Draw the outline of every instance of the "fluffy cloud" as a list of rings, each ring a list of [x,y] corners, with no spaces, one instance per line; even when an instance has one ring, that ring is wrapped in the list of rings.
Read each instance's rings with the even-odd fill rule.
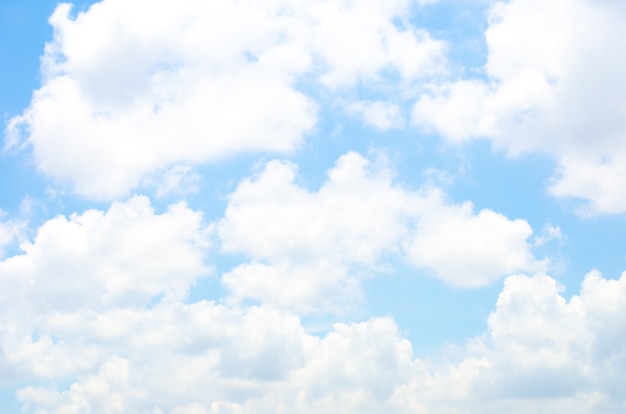
[[[41,296],[38,302],[43,311],[49,301],[55,306],[72,306],[89,303],[93,306],[116,304],[145,304],[158,294],[177,299],[184,296],[192,282],[209,271],[203,261],[204,251],[208,245],[200,214],[192,211],[183,204],[172,205],[164,214],[156,214],[147,198],[136,196],[125,202],[113,204],[107,212],[89,210],[82,214],[75,214],[68,218],[61,216],[50,220],[40,227],[33,242],[21,244],[24,254],[8,258],[0,265],[4,283],[14,289],[20,285],[20,293],[32,295],[36,292]]]
[[[409,24],[410,30],[399,31],[388,18],[395,16],[402,18],[409,17],[400,11],[407,9],[411,2],[404,0],[397,0],[386,2],[375,0],[369,0],[362,2],[350,1],[346,3],[337,1],[324,2],[312,9],[315,28],[313,40],[315,49],[328,67],[327,71],[321,76],[321,83],[333,88],[356,84],[361,81],[374,80],[380,76],[381,69],[394,69],[403,80],[411,80],[426,75],[438,73],[442,70],[443,60],[443,44],[430,38],[426,31],[413,29]]]
[[[69,4],[60,4],[50,19],[55,39],[47,45],[43,59],[43,86],[35,92],[29,108],[9,122],[7,146],[15,146],[24,140],[32,146],[38,168],[45,174],[71,186],[79,194],[93,198],[109,199],[123,195],[153,175],[180,165],[188,165],[211,161],[244,151],[288,152],[295,150],[316,121],[316,104],[296,88],[295,83],[307,77],[333,90],[348,88],[365,81],[383,82],[388,71],[398,74],[405,83],[440,70],[443,59],[443,44],[407,23],[407,29],[398,29],[393,19],[406,20],[413,3],[407,0],[381,1],[350,1],[328,0],[321,2],[260,1],[244,2],[186,0],[181,2],[135,0],[131,1],[103,0],[72,18]]]
[[[448,412],[468,409],[487,413],[536,411],[619,412],[623,398],[626,273],[618,280],[607,280],[595,270],[586,276],[579,294],[565,300],[560,284],[546,274],[509,276],[487,323],[487,331],[439,361],[417,358],[395,322],[387,317],[334,326],[320,336],[307,332],[294,310],[302,310],[286,299],[294,286],[315,289],[316,283],[337,287],[337,280],[359,281],[352,272],[360,266],[377,268],[388,254],[411,255],[423,248],[420,236],[437,246],[451,228],[462,229],[474,243],[450,240],[445,247],[469,268],[485,248],[527,252],[528,225],[487,210],[474,214],[470,204],[449,204],[438,189],[411,191],[397,184],[385,163],[374,163],[352,152],[340,158],[319,190],[312,192],[295,184],[295,165],[272,160],[257,176],[243,181],[231,196],[224,219],[215,226],[224,249],[251,257],[254,261],[233,269],[231,290],[246,282],[260,293],[261,306],[202,301],[185,303],[185,292],[194,281],[208,272],[204,259],[210,234],[200,215],[179,203],[157,214],[147,198],[138,196],[114,205],[106,212],[94,210],[49,220],[40,227],[33,241],[22,245],[24,253],[0,261],[0,364],[4,383],[27,383],[45,379],[51,386],[24,386],[16,393],[26,412],[57,413],[98,410],[113,413],[231,413],[288,412],[311,413],[338,409],[345,413],[392,412],[407,413]],[[511,270],[519,260],[532,262],[532,257],[502,255],[514,265],[506,269],[500,260],[483,266],[487,275],[492,268]],[[341,277],[331,273],[337,269],[311,266],[322,256],[346,271]],[[427,252],[416,257],[435,257],[428,265],[441,274],[458,270],[438,269],[437,257]],[[368,217],[368,207],[381,218],[367,227],[359,221]],[[293,284],[295,262],[305,274]],[[312,306],[314,296],[299,295],[299,300]],[[250,234],[246,218],[251,219],[258,233]],[[280,229],[279,223],[302,230],[297,232]],[[522,245],[509,245],[506,238],[523,240]],[[251,279],[237,279],[236,272],[247,272]],[[72,381],[69,388],[58,384],[59,378]],[[481,248],[465,257],[468,246]],[[317,221],[309,223],[312,210]]]
[[[433,90],[420,98],[413,110],[413,121],[424,128],[436,130],[451,142],[460,142],[474,138],[489,138],[495,147],[513,155],[533,151],[551,154],[559,167],[549,190],[556,196],[577,198],[586,201],[586,213],[618,213],[626,211],[624,168],[626,156],[624,144],[626,83],[622,75],[626,69],[626,60],[622,54],[614,52],[621,49],[621,40],[626,34],[621,23],[626,15],[626,8],[621,2],[583,0],[542,2],[537,0],[514,0],[494,3],[489,15],[489,27],[485,33],[488,53],[485,69],[487,80],[469,79],[433,86]]]
[[[82,376],[65,391],[41,387],[27,387],[17,391],[18,398],[23,401],[27,410],[50,413],[97,410],[114,413],[131,412],[159,413],[170,412],[191,413],[316,412],[341,408],[343,412],[375,412],[389,405],[385,402],[395,388],[406,380],[411,371],[412,355],[410,343],[399,336],[398,328],[390,318],[380,318],[349,325],[338,324],[323,339],[304,333],[297,320],[262,308],[252,308],[242,313],[205,303],[186,307],[187,318],[179,325],[170,325],[178,335],[193,335],[189,342],[195,346],[196,352],[174,350],[164,341],[158,347],[126,348],[127,358],[113,356],[105,360],[99,368]],[[132,335],[141,337],[147,329]],[[200,336],[210,340],[196,342]],[[209,332],[203,332],[202,327],[209,328]]]
[[[406,231],[407,219],[413,214],[418,196],[403,189],[393,183],[389,171],[384,167],[378,168],[356,153],[348,153],[340,158],[328,174],[328,179],[318,191],[310,191],[296,184],[296,165],[273,160],[255,177],[244,180],[230,196],[224,217],[217,226],[223,250],[232,253],[242,253],[254,260],[254,264],[242,265],[223,277],[235,297],[251,297],[306,310],[314,304],[334,303],[342,307],[358,294],[358,267],[377,266],[383,255],[398,252],[400,239]]]
[[[548,264],[547,260],[538,261],[533,257],[528,240],[532,233],[532,229],[526,221],[520,219],[510,220],[504,215],[485,209],[476,214],[471,203],[467,202],[459,205],[446,205],[440,194],[436,192],[430,196],[437,200],[433,207],[418,220],[418,226],[408,248],[408,259],[415,265],[433,269],[440,278],[455,286],[475,286],[488,285],[504,275],[509,275],[521,271],[545,268]]]
[[[390,171],[384,166],[376,166],[357,153],[351,152],[339,158],[334,166],[328,173],[328,179],[317,192],[311,192],[295,183],[297,168],[294,164],[278,161],[270,161],[257,176],[243,181],[230,196],[224,219],[218,226],[225,252],[245,252],[255,259],[276,260],[285,256],[300,257],[304,259],[324,257],[341,258],[346,261],[372,264],[383,251],[391,248],[396,234],[404,230],[403,216],[411,214],[416,196],[393,183]]]
[[[487,413],[510,412],[514,413],[533,412],[615,413],[623,411],[626,402],[619,391],[624,373],[624,350],[623,339],[626,334],[623,309],[626,289],[626,273],[617,280],[604,279],[596,270],[586,276],[579,294],[567,300],[562,295],[563,287],[554,279],[544,274],[538,274],[532,277],[521,275],[509,277],[488,320],[488,331],[483,335],[470,340],[464,349],[456,349],[440,364],[420,363],[417,376],[409,383],[397,389],[394,398],[397,403],[409,405],[419,403],[435,412],[476,412]]]
[[[586,276],[579,293],[566,300],[562,295],[562,286],[546,274],[510,276],[506,281],[495,308],[488,320],[486,333],[469,341],[465,347],[453,350],[441,361],[415,359],[410,342],[403,338],[391,318],[374,318],[362,323],[337,324],[322,337],[306,334],[298,318],[265,307],[235,308],[203,302],[186,305],[163,303],[151,309],[132,309],[125,315],[111,315],[109,323],[129,326],[127,330],[108,346],[109,357],[82,375],[66,390],[41,387],[26,387],[17,392],[27,412],[60,413],[106,407],[106,412],[254,413],[279,412],[311,413],[336,409],[349,414],[388,411],[403,413],[503,412],[522,413],[529,410],[579,413],[620,412],[626,403],[623,398],[625,314],[626,274],[616,280],[605,279],[595,270]],[[93,341],[105,316],[86,315],[85,320],[73,327]],[[57,334],[63,336],[63,331],[56,327]],[[116,350],[113,344],[124,344]]]
[[[487,210],[474,213],[470,203],[455,205],[450,203],[439,189],[410,190],[394,182],[392,174],[384,164],[378,165],[355,153],[348,153],[340,158],[328,174],[328,180],[316,191],[310,191],[296,184],[296,165],[272,160],[256,177],[244,180],[230,196],[224,218],[216,225],[223,249],[226,253],[242,253],[254,261],[249,264],[243,264],[225,275],[223,280],[235,299],[251,298],[306,311],[310,310],[311,303],[320,308],[331,304],[350,303],[353,298],[358,298],[358,280],[372,271],[384,271],[386,256],[406,256],[409,262],[419,267],[431,269],[436,276],[453,285],[462,286],[486,285],[503,276],[519,271],[542,268],[548,263],[535,261],[527,240],[533,231],[524,220],[511,220],[500,214]]]
[[[145,307],[156,301],[178,301],[184,298],[191,284],[200,277],[208,274],[209,268],[204,262],[208,232],[202,224],[201,215],[188,209],[184,204],[173,205],[164,213],[156,214],[145,197],[134,197],[126,202],[113,204],[107,212],[92,210],[66,218],[61,216],[48,221],[40,227],[33,243],[22,243],[23,254],[10,257],[0,263],[0,293],[2,352],[5,379],[23,375],[53,376],[84,369],[97,361],[99,354],[91,344],[80,345],[83,335],[77,335],[72,338],[60,337],[47,327],[53,320],[62,325],[73,321],[72,313],[78,309],[86,313],[117,307]]]
[[[0,256],[0,384],[14,389],[25,413],[52,414],[84,412],[173,414],[314,413],[525,413],[529,412],[614,413],[626,411],[626,273],[609,280],[595,270],[586,275],[579,292],[567,295],[559,281],[545,274],[551,262],[535,258],[532,250],[562,236],[560,228],[548,224],[536,238],[528,222],[450,199],[441,189],[428,185],[414,189],[397,178],[383,157],[369,159],[350,151],[338,159],[318,188],[304,186],[295,163],[276,160],[268,162],[226,196],[224,216],[212,224],[182,202],[157,210],[147,197],[135,196],[106,208],[47,219],[13,257]],[[24,114],[10,121],[8,146],[31,146],[39,170],[86,196],[103,199],[120,197],[139,185],[154,187],[156,196],[191,193],[198,189],[197,165],[244,151],[293,152],[315,124],[318,103],[348,103],[346,109],[366,124],[382,130],[403,126],[402,107],[388,96],[412,97],[418,83],[444,70],[443,45],[412,25],[409,11],[433,0],[201,1],[104,0],[71,17],[69,5],[60,5],[51,20],[56,35],[44,54],[42,84]],[[437,84],[414,105],[413,120],[440,132],[453,143],[485,136],[510,155],[542,150],[557,159],[558,169],[550,188],[556,196],[587,199],[589,212],[624,212],[623,170],[626,158],[622,136],[624,58],[616,55],[625,8],[614,1],[492,1],[485,78]],[[415,277],[430,275],[456,287],[479,287],[504,279],[504,285],[481,334],[462,344],[448,345],[432,359],[413,352],[423,344],[411,343],[393,318],[348,312],[360,300],[362,280],[414,266]],[[213,271],[209,257],[215,258],[225,292],[218,300],[189,300],[213,284],[194,284]],[[23,240],[23,223],[0,220],[0,250]],[[345,323],[327,324],[328,312],[340,312]],[[419,339],[430,332],[412,332]]]

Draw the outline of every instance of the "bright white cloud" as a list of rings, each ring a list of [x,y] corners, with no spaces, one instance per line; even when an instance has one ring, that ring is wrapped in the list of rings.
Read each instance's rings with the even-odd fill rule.
[[[0,335],[3,342],[3,364],[9,366],[3,371],[7,376],[22,375],[55,376],[82,370],[96,362],[99,354],[92,344],[81,344],[83,335],[59,339],[47,326],[53,319],[62,325],[73,321],[72,312],[78,309],[88,313],[113,307],[143,307],[156,300],[175,301],[183,299],[194,281],[210,271],[203,259],[208,246],[207,231],[203,225],[201,215],[188,209],[184,204],[173,205],[164,213],[156,214],[146,197],[134,197],[126,202],[113,204],[107,212],[92,210],[66,218],[61,216],[48,221],[40,227],[33,243],[22,243],[23,254],[10,257],[0,263],[0,306],[2,310]]]
[[[136,196],[125,202],[114,203],[108,211],[89,210],[82,214],[75,214],[68,218],[61,216],[50,220],[40,227],[33,242],[22,244],[23,254],[6,259],[1,265],[3,279],[8,283],[19,283],[23,289],[22,293],[32,295],[36,292],[42,296],[40,304],[44,310],[47,302],[53,302],[55,306],[74,306],[79,303],[95,306],[114,303],[133,304],[144,304],[160,293],[173,298],[183,297],[194,280],[209,271],[202,259],[208,246],[206,230],[202,228],[200,214],[192,211],[183,204],[172,205],[166,213],[156,215],[147,198]]]
[[[371,264],[386,250],[393,249],[392,244],[397,234],[404,229],[403,217],[410,214],[416,208],[410,204],[416,196],[411,194],[392,182],[391,172],[384,166],[377,166],[358,154],[351,152],[339,158],[334,166],[328,173],[328,181],[316,192],[311,192],[295,183],[297,167],[289,163],[278,161],[270,161],[257,176],[243,181],[230,196],[224,219],[218,227],[225,252],[245,252],[255,259],[276,260],[288,256],[306,259],[323,257],[336,258],[351,262]]]
[[[307,188],[294,162],[275,160],[265,163],[224,198],[224,215],[211,224],[184,202],[158,209],[143,195],[104,208],[46,219],[25,243],[25,224],[9,219],[0,222],[0,253],[22,241],[20,254],[0,258],[0,382],[14,388],[25,413],[48,414],[93,412],[166,414],[339,413],[616,413],[626,411],[626,272],[618,279],[606,279],[595,269],[587,274],[578,293],[567,293],[559,280],[544,273],[555,266],[550,259],[538,259],[532,251],[571,232],[548,223],[537,236],[527,221],[450,198],[432,183],[415,187],[397,177],[384,156],[369,159],[351,150],[338,158],[319,187]],[[626,60],[620,53],[626,7],[612,0],[490,1],[485,78],[440,82],[446,73],[445,46],[412,23],[421,6],[435,0],[263,0],[229,1],[104,0],[71,17],[69,5],[60,5],[50,20],[56,32],[43,57],[43,83],[22,115],[9,120],[7,147],[32,148],[35,165],[47,176],[65,183],[80,195],[107,200],[122,196],[139,186],[155,188],[155,197],[182,196],[198,190],[198,165],[245,151],[289,152],[298,149],[317,121],[317,105],[337,105],[367,125],[385,131],[405,126],[406,100],[426,90],[412,109],[413,122],[459,144],[482,136],[511,156],[538,150],[555,158],[558,170],[549,188],[554,195],[588,200],[583,213],[626,212],[626,148],[623,144]],[[433,358],[413,353],[424,344],[410,342],[392,317],[364,315],[362,287],[364,279],[397,270],[418,277],[432,276],[453,287],[478,287],[505,281],[496,303],[479,305],[492,310],[481,334],[460,345],[447,345]],[[37,198],[25,197],[19,214],[36,217],[51,205],[30,211]],[[214,271],[219,268],[219,281],[200,280]],[[221,283],[225,290],[213,296],[212,283]],[[418,342],[430,331],[411,332]],[[339,313],[344,323],[327,323]],[[437,165],[424,174],[440,174]]]
[[[338,0],[293,2],[280,0],[243,2],[187,0],[183,2],[103,0],[72,18],[69,4],[61,4],[50,19],[56,35],[46,47],[42,67],[44,84],[34,95],[29,108],[9,122],[7,146],[17,146],[24,140],[31,144],[39,171],[73,187],[75,192],[91,198],[109,199],[121,196],[142,183],[152,174],[181,164],[190,165],[214,160],[244,151],[289,152],[295,150],[316,122],[317,105],[294,86],[296,81],[306,75],[335,90],[353,86],[363,81],[384,81],[386,71],[396,71],[405,83],[440,70],[443,59],[444,44],[409,25],[401,30],[394,23],[394,19],[406,20],[413,3],[407,0],[382,1],[376,0],[343,2]]]
[[[421,373],[411,383],[398,389],[394,396],[398,402],[409,405],[418,402],[437,412],[467,411],[486,413],[510,412],[514,413],[535,412],[570,412],[575,413],[620,412],[626,403],[620,390],[624,375],[623,308],[625,298],[626,274],[617,280],[605,280],[596,270],[585,277],[580,293],[567,300],[562,296],[563,287],[546,274],[538,274],[532,277],[521,275],[508,277],[498,299],[495,311],[489,316],[487,333],[469,341],[463,350],[457,349],[441,365],[421,364]]]
[[[142,412],[223,413],[282,412],[312,413],[337,409],[347,413],[372,413],[386,411],[405,413],[457,412],[467,410],[485,413],[543,411],[580,413],[618,412],[623,408],[624,346],[623,340],[626,302],[626,274],[617,280],[604,279],[596,270],[585,277],[580,293],[566,300],[558,283],[546,274],[510,276],[489,319],[487,333],[473,339],[438,362],[414,358],[410,341],[403,339],[391,318],[374,318],[362,323],[336,324],[323,338],[304,333],[298,318],[263,307],[236,309],[205,302],[187,305],[163,304],[152,309],[130,310],[127,316],[110,318],[115,324],[130,326],[129,330],[118,338],[124,340],[126,357],[110,356],[91,372],[83,374],[70,388],[61,391],[42,387],[26,387],[17,392],[29,411],[56,413],[105,407],[111,412]],[[101,317],[85,314],[84,326],[78,324],[73,328],[89,336],[100,328],[84,329],[91,323],[100,323]]]
[[[395,182],[389,169],[371,162],[356,153],[348,153],[340,158],[328,174],[328,179],[319,190],[312,192],[296,184],[296,165],[272,160],[256,177],[242,181],[230,196],[225,215],[217,226],[224,252],[243,253],[254,261],[238,267],[224,276],[223,280],[235,299],[251,298],[306,311],[313,307],[324,308],[332,304],[350,303],[359,296],[358,280],[376,270],[383,270],[387,256],[406,256],[408,261],[419,267],[430,269],[445,282],[459,286],[473,286],[486,285],[508,274],[545,267],[548,263],[534,260],[528,240],[533,230],[525,220],[511,220],[500,214],[486,210],[474,214],[470,203],[458,205],[450,204],[440,190],[428,188],[417,191],[404,188]]]
[[[381,1],[377,0],[353,1],[346,2],[334,0],[316,4],[310,9],[315,30],[311,34],[314,49],[328,68],[321,78],[321,82],[331,88],[353,85],[362,81],[380,81],[380,71],[384,69],[394,69],[403,80],[411,80],[422,76],[440,73],[445,68],[444,44],[431,38],[427,31],[412,28],[408,20],[407,12],[412,2],[408,0]],[[393,16],[403,19],[410,29],[403,31],[399,30],[392,22]]]
[[[532,233],[532,229],[526,221],[520,219],[510,220],[505,216],[490,210],[485,210],[475,213],[472,204],[468,202],[458,205],[445,205],[444,200],[437,200],[434,204],[434,209],[420,217],[415,234],[408,247],[408,259],[415,265],[433,269],[439,277],[448,283],[458,286],[476,286],[487,285],[503,276],[522,271],[545,268],[547,261],[538,261],[534,259],[528,240]],[[435,193],[430,197],[439,198],[442,194]]]
[[[222,276],[222,283],[230,291],[229,303],[237,303],[248,298],[303,313],[309,313],[323,311],[329,311],[338,313],[354,307],[362,297],[359,281],[362,276],[341,262],[333,261],[324,261],[320,258],[320,262],[305,261],[301,262],[286,260],[282,262],[268,264],[255,262],[239,265]]]
[[[551,154],[557,162],[558,170],[549,191],[556,196],[578,198],[587,202],[586,211],[590,213],[618,213],[626,211],[626,183],[623,172],[626,149],[623,138],[626,133],[626,83],[623,74],[626,69],[626,57],[618,51],[626,34],[622,21],[626,15],[626,7],[620,2],[598,2],[587,0],[563,1],[514,0],[494,3],[489,16],[489,27],[485,33],[488,53],[485,69],[487,80],[464,80],[433,86],[433,90],[420,98],[413,109],[413,121],[424,128],[436,130],[451,142],[460,142],[473,138],[489,138],[495,147],[513,155],[531,151]]]
[[[257,292],[264,305],[252,307],[203,301],[184,303],[184,294],[192,282],[208,272],[204,259],[210,235],[199,214],[180,203],[157,214],[146,197],[134,197],[103,212],[95,210],[49,220],[40,227],[33,242],[22,245],[25,253],[0,261],[0,343],[0,365],[5,381],[66,377],[76,379],[68,388],[26,386],[16,393],[27,412],[60,413],[100,409],[109,412],[191,413],[326,412],[334,409],[349,413],[385,412],[422,413],[468,409],[489,413],[547,409],[577,413],[618,411],[623,401],[624,353],[623,332],[626,291],[626,273],[618,280],[606,280],[596,270],[587,275],[579,294],[566,301],[557,282],[545,274],[507,277],[485,334],[473,339],[440,362],[418,359],[392,318],[373,318],[360,323],[337,324],[320,336],[307,333],[299,318],[289,310],[303,310],[287,300],[290,293],[312,306],[314,295],[298,293],[298,289],[336,289],[339,281],[359,281],[352,276],[355,264],[376,268],[384,254],[404,254],[407,244],[418,251],[420,237],[454,255],[469,268],[486,250],[499,251],[496,262],[482,264],[486,274],[507,260],[516,265],[508,250],[527,252],[530,226],[487,210],[474,214],[470,204],[449,205],[439,190],[410,191],[396,184],[388,168],[350,152],[339,160],[320,189],[314,193],[295,184],[295,165],[272,161],[256,176],[243,181],[230,197],[225,217],[216,227],[225,248],[256,259],[232,270],[233,293],[242,282]],[[344,269],[306,267],[322,256]],[[358,221],[368,216],[367,206],[382,218],[367,228]],[[440,269],[437,255],[429,265],[441,276],[456,270]],[[301,232],[281,230],[272,213]],[[333,230],[326,244],[308,234],[314,230],[323,234]],[[446,236],[452,227],[473,243]],[[245,232],[248,214],[258,233]],[[305,217],[314,210],[318,221],[309,225]],[[509,239],[521,239],[522,245],[507,245]],[[358,201],[362,209],[349,209]],[[332,296],[324,306],[339,300]],[[299,267],[287,261],[297,258]],[[449,283],[469,284],[444,278]],[[519,259],[533,263],[532,256]],[[336,215],[352,212],[351,218]],[[312,274],[297,275],[294,270]]]
[[[359,266],[376,267],[383,255],[398,252],[400,239],[406,231],[407,220],[415,209],[417,195],[409,192],[394,184],[390,172],[384,167],[377,167],[356,153],[348,153],[340,158],[328,174],[328,179],[318,191],[312,192],[296,184],[296,165],[273,160],[255,177],[242,181],[230,196],[225,215],[217,226],[224,252],[244,253],[257,263],[241,266],[225,276],[224,281],[236,297],[250,297],[284,305],[289,304],[302,310],[315,306],[333,303],[342,307],[358,295]]]
[[[262,308],[251,308],[241,313],[207,303],[201,303],[181,308],[187,316],[173,325],[166,313],[183,316],[173,308],[151,312],[157,321],[165,316],[165,327],[177,336],[192,335],[188,339],[191,351],[173,350],[167,341],[160,342],[158,346],[126,348],[127,357],[111,356],[91,373],[83,375],[65,391],[41,387],[26,387],[18,391],[17,396],[29,409],[52,413],[104,409],[108,412],[192,413],[313,412],[337,409],[350,413],[366,412],[387,407],[386,401],[395,387],[407,380],[412,366],[411,343],[400,337],[395,323],[390,318],[380,318],[349,325],[337,324],[323,339],[304,333],[297,319]],[[146,328],[128,335],[138,337],[151,334]],[[116,319],[118,324],[129,323],[123,319]],[[207,339],[198,343],[200,336]]]
[[[622,154],[621,149],[616,153],[603,159],[592,160],[584,156],[574,156],[561,159],[557,174],[554,178],[549,188],[550,193],[559,197],[573,197],[587,200],[586,204],[579,208],[578,212],[584,215],[603,213],[619,214],[625,212],[626,202],[626,153]],[[616,145],[620,145],[620,139],[616,139]]]

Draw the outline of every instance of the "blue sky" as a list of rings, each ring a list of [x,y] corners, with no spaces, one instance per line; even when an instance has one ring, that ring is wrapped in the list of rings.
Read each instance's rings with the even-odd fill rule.
[[[512,0],[228,1],[102,0],[60,4],[43,0],[34,6],[11,0],[0,4],[0,108],[4,121],[0,174],[0,403],[1,412],[50,413],[377,413],[624,412],[626,318],[626,173],[626,60],[623,50],[625,6],[617,2]]]

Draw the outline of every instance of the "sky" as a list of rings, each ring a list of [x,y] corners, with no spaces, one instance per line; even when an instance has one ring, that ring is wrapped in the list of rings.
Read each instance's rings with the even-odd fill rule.
[[[296,413],[621,413],[626,411],[626,80],[625,25],[626,3],[612,0],[182,0],[110,0],[73,2],[4,0],[0,4],[0,111],[4,120],[0,156],[0,412],[48,414],[93,413],[205,414]]]

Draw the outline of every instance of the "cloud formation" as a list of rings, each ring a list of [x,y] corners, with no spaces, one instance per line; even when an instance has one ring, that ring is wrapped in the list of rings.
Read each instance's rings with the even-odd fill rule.
[[[272,152],[287,153],[295,151],[317,120],[315,97],[306,95],[295,84],[309,80],[334,92],[366,82],[383,83],[389,70],[407,82],[437,72],[443,64],[444,44],[431,38],[427,31],[410,28],[400,29],[393,19],[405,20],[412,6],[410,1],[350,1],[326,0],[321,2],[259,1],[241,3],[225,1],[206,2],[194,0],[173,4],[168,1],[135,1],[104,0],[72,17],[70,4],[60,4],[50,19],[54,32],[54,40],[47,44],[43,58],[43,86],[35,92],[29,108],[8,123],[8,147],[25,142],[32,147],[38,170],[83,196],[98,199],[114,199],[145,183],[146,179],[176,166],[209,162],[243,152]]]
[[[156,214],[146,197],[135,197],[125,202],[113,204],[107,212],[92,210],[66,218],[62,216],[49,220],[40,227],[33,242],[21,244],[24,253],[9,257],[0,263],[0,306],[2,310],[1,321],[3,380],[7,381],[15,376],[53,377],[72,374],[88,367],[97,362],[99,356],[94,343],[84,343],[85,335],[65,336],[62,332],[86,314],[94,317],[109,309],[143,308],[156,301],[179,301],[185,298],[190,287],[198,278],[208,275],[210,270],[204,261],[209,236],[202,224],[201,215],[188,209],[184,204],[173,205],[166,213]],[[97,332],[101,340],[115,333],[118,328],[101,320]],[[86,326],[84,334],[93,330],[96,325]]]
[[[107,408],[107,412],[152,412],[217,413],[290,412],[309,413],[335,409],[350,413],[378,412],[386,410],[403,413],[455,412],[459,410],[523,413],[529,410],[566,409],[573,413],[618,412],[625,403],[622,392],[624,346],[622,342],[626,275],[616,280],[604,279],[596,270],[586,276],[579,293],[566,301],[556,280],[542,273],[532,276],[518,275],[507,278],[495,309],[488,318],[488,328],[484,335],[472,339],[440,361],[415,358],[410,342],[402,337],[392,318],[374,318],[361,323],[337,324],[323,337],[307,334],[296,317],[263,307],[231,308],[208,302],[188,304],[162,304],[150,309],[130,309],[124,314],[85,315],[71,327],[95,342],[91,334],[101,330],[98,326],[88,329],[94,323],[122,326],[115,341],[94,343],[106,357],[101,363],[84,372],[66,391],[31,386],[21,389],[17,394],[29,410],[50,413]],[[116,355],[114,343],[124,342],[125,357]]]
[[[424,93],[413,108],[413,122],[424,129],[436,131],[450,142],[457,143],[477,138],[490,139],[494,146],[510,155],[532,152],[548,154],[556,161],[557,168],[549,190],[554,196],[584,200],[581,211],[588,214],[623,213],[626,209],[624,170],[626,154],[623,138],[626,132],[624,127],[626,84],[622,75],[626,69],[626,58],[616,51],[621,50],[621,40],[626,34],[621,23],[626,15],[626,7],[620,2],[583,0],[542,2],[537,0],[513,0],[494,3],[489,12],[489,26],[485,33],[488,54],[482,78],[469,78],[433,85],[431,92]]]
[[[536,206],[499,183],[502,194],[468,200],[461,180],[444,187],[422,180],[432,170],[447,162],[444,144],[462,145],[481,138],[510,157],[542,153],[556,162],[548,188],[557,197],[583,199],[582,213],[600,215],[626,212],[625,60],[621,53],[626,6],[611,0],[537,0],[481,1],[489,19],[485,22],[486,62],[479,72],[453,67],[446,57],[459,52],[437,38],[450,7],[465,18],[468,7],[444,1],[441,9],[428,9],[436,0],[102,0],[73,15],[70,4],[60,4],[50,18],[54,36],[42,58],[42,83],[21,115],[8,119],[5,149],[33,152],[33,165],[45,178],[46,189],[25,196],[19,215],[36,217],[32,225],[0,212],[0,384],[14,392],[25,413],[66,414],[83,412],[164,414],[252,413],[618,413],[626,410],[626,272],[614,280],[596,270],[563,268],[556,275],[551,247],[582,235],[579,217],[558,217],[556,207]],[[216,173],[221,199],[205,189],[206,165],[245,153],[264,157],[238,157],[236,171]],[[457,335],[465,321],[444,321],[480,308],[481,321]],[[318,185],[305,173],[323,160],[335,160]],[[493,197],[516,197],[514,210],[501,202],[499,209],[482,208]],[[455,333],[449,345],[424,326]],[[578,292],[565,290],[572,277],[585,274]],[[339,133],[321,140],[306,139],[333,127]],[[492,162],[488,155],[461,154],[471,162]],[[433,21],[428,30],[415,23],[425,16]],[[396,302],[385,290],[405,289]],[[89,208],[91,200],[109,201],[104,207]],[[387,284],[364,283],[384,276]],[[401,131],[411,121],[419,130]]]
[[[328,179],[317,191],[311,191],[296,184],[296,165],[271,160],[257,176],[243,180],[229,198],[224,218],[216,225],[224,252],[245,254],[253,262],[242,264],[224,276],[223,280],[235,299],[250,298],[303,311],[348,303],[359,296],[359,280],[384,270],[390,256],[401,257],[420,268],[425,268],[449,284],[466,287],[486,285],[509,274],[543,268],[549,263],[535,260],[528,240],[532,233],[530,225],[524,220],[512,220],[489,209],[474,213],[471,203],[456,205],[447,200],[445,195],[439,188],[408,189],[395,181],[392,172],[383,161],[373,162],[352,151],[339,158],[333,168],[328,171]]]

